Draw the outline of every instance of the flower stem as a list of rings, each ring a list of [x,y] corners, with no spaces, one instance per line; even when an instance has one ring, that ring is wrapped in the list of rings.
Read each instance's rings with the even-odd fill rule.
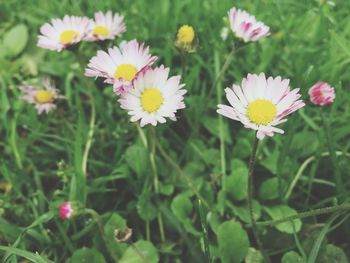
[[[92,88],[88,86],[90,100],[91,110],[91,115],[89,124],[89,128],[88,135],[84,151],[83,155],[82,164],[82,169],[83,173],[87,178],[87,165],[88,157],[90,150],[93,138],[94,132],[95,122],[96,116],[96,112],[94,99],[92,93]]]
[[[198,205],[200,218],[202,229],[202,236],[204,244],[204,248],[205,254],[207,258],[207,262],[209,263],[213,262],[211,260],[210,248],[209,243],[208,232],[207,223],[205,215],[204,210],[202,203],[200,199],[198,199]]]
[[[193,183],[183,172],[181,168],[165,151],[160,144],[156,138],[155,139],[155,143],[157,148],[159,152],[162,156],[178,173],[178,174],[182,180],[184,180],[187,184],[188,188],[192,190],[196,196],[203,204],[207,208],[211,211],[213,210],[210,206],[209,204],[203,197],[195,187]]]
[[[253,145],[252,152],[250,157],[248,175],[248,200],[247,200],[252,229],[253,234],[259,249],[262,253],[266,261],[266,262],[270,263],[271,262],[268,255],[264,251],[262,243],[259,237],[256,220],[255,220],[253,208],[253,174],[255,165],[257,149],[258,145],[258,139],[255,135],[255,139]]]
[[[229,54],[228,54],[224,63],[218,74],[216,76],[215,80],[208,93],[207,100],[209,100],[212,94],[212,93],[226,71],[232,61],[233,57],[236,50],[236,46],[234,44],[231,51]]]
[[[325,116],[325,112],[321,112],[323,113],[321,114],[325,130],[326,137],[328,149],[330,154],[330,156],[334,170],[334,174],[336,185],[337,192],[340,196],[342,201],[345,197],[345,192],[343,186],[340,170],[337,159],[330,130],[330,123],[329,119]]]
[[[156,141],[155,131],[151,131],[152,145],[151,144],[150,155],[150,159],[151,167],[153,175],[155,193],[158,195],[159,193],[159,185],[158,174],[155,160],[156,148],[156,144],[155,139]],[[164,242],[165,242],[165,235],[163,221],[162,216],[160,212],[158,212],[158,221],[160,233],[161,241]]]
[[[275,220],[271,220],[262,222],[257,222],[257,225],[262,226],[270,226],[279,224],[285,222],[308,217],[313,216],[324,214],[339,212],[350,210],[350,204],[341,204],[343,205],[339,205],[328,207],[322,208],[304,212],[299,213],[295,215]]]

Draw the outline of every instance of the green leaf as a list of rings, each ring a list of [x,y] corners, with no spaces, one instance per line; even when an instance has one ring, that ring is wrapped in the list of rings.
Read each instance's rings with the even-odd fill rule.
[[[250,224],[251,218],[250,220],[250,215],[249,210],[247,206],[243,206],[229,205],[231,206],[234,213],[237,216],[243,221]],[[257,220],[260,218],[261,214],[261,207],[258,201],[254,200],[253,199],[252,205],[253,203],[253,213],[256,220]]]
[[[125,252],[122,257],[118,262],[121,263],[145,263],[143,262],[155,263],[159,262],[159,256],[157,250],[151,242],[147,241],[140,240],[133,244],[133,246],[129,246],[128,248]]]
[[[277,177],[273,177],[264,181],[261,185],[259,189],[259,197],[263,200],[273,200],[278,198],[279,196],[279,190],[278,181],[279,181]],[[285,181],[282,181],[281,184],[282,190],[282,194],[286,188],[286,184]]]
[[[120,257],[126,249],[127,245],[122,243],[118,243],[115,239],[114,233],[116,229],[123,229],[127,227],[126,220],[116,213],[113,213],[109,218],[105,225],[104,226],[104,232],[107,243],[106,245],[109,247],[110,251],[113,251],[114,255],[114,257]]]
[[[297,212],[293,209],[285,205],[278,205],[276,206],[268,207],[264,207],[265,210],[273,220],[276,220],[295,215],[297,215]],[[296,219],[291,222],[285,222],[275,225],[276,228],[280,231],[285,233],[292,234],[295,232],[299,232],[301,228],[302,224],[301,220],[300,219]]]
[[[180,194],[174,198],[171,204],[171,209],[174,214],[176,217],[183,225],[187,231],[195,235],[200,235],[200,232],[195,229],[192,224],[191,217],[192,212],[193,208],[192,203],[188,196],[185,194]]]
[[[251,152],[251,144],[252,144],[249,140],[245,138],[242,138],[237,141],[238,142],[234,145],[233,150],[233,156],[238,156],[243,159],[249,157]]]
[[[286,253],[285,253],[282,258],[282,263],[305,263],[305,262],[299,254],[294,251],[290,251]]]
[[[246,257],[245,258],[245,263],[263,263],[263,258],[262,253],[254,248],[250,247],[248,251],[248,253]]]
[[[93,248],[83,248],[76,250],[73,254],[70,260],[67,261],[67,263],[92,263],[90,262],[99,263],[104,263],[106,262],[102,254],[95,249]]]
[[[23,250],[17,248],[2,246],[0,246],[0,252],[1,250],[11,254],[14,254],[32,261],[32,262],[39,263],[53,263],[53,261],[46,259],[42,257],[37,253],[33,253]]]
[[[5,34],[3,40],[3,48],[5,48],[9,57],[13,57],[18,55],[22,52],[26,45],[28,41],[28,31],[27,26],[23,24],[20,24],[13,27],[8,31]]]
[[[151,194],[153,193],[147,190],[146,190],[138,197],[137,208],[138,213],[143,220],[149,221],[155,219],[157,216],[157,210],[156,208],[151,201]]]
[[[326,251],[324,255],[320,260],[320,263],[330,263],[328,262],[337,263],[349,263],[349,261],[343,249],[339,247],[335,246],[331,244],[328,244],[326,247]]]
[[[147,149],[142,145],[141,145],[136,144],[131,146],[126,150],[125,157],[127,162],[130,168],[140,177],[144,177],[148,170],[149,162],[149,155]]]
[[[239,166],[237,167],[233,167],[231,173],[231,175],[224,178],[225,182],[225,192],[226,190],[228,196],[233,199],[233,200],[238,201],[246,199],[247,195],[248,177],[248,171],[246,167]]]
[[[243,229],[239,223],[232,221],[226,221],[219,226],[217,236],[219,248],[220,257],[223,263],[240,263],[244,259],[248,252],[249,245],[249,241],[248,236],[244,229]]]

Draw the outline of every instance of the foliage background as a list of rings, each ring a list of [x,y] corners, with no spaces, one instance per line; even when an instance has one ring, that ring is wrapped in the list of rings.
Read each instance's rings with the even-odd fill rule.
[[[145,253],[150,253],[150,262],[201,262],[205,261],[201,243],[201,228],[196,197],[193,191],[174,168],[158,153],[156,159],[160,182],[161,195],[154,194],[147,148],[143,146],[136,128],[129,122],[127,114],[121,110],[111,89],[100,81],[87,80],[82,75],[79,63],[86,64],[100,47],[90,43],[81,44],[77,58],[68,52],[56,53],[36,47],[37,36],[41,25],[54,17],[62,17],[66,14],[93,16],[94,12],[111,10],[125,15],[127,31],[121,38],[127,40],[135,38],[150,45],[152,53],[159,57],[158,63],[171,67],[171,74],[181,74],[181,59],[173,43],[178,26],[189,23],[195,28],[199,41],[198,52],[187,57],[187,66],[183,79],[188,90],[186,98],[187,108],[180,113],[178,121],[156,127],[157,138],[165,151],[181,168],[183,173],[210,204],[211,212],[204,208],[209,224],[209,237],[212,256],[219,262],[240,262],[247,254],[248,248],[255,245],[248,226],[249,220],[245,206],[247,165],[254,133],[227,119],[222,119],[215,111],[218,102],[224,101],[223,88],[234,83],[239,83],[246,74],[264,72],[268,75],[290,78],[292,87],[299,87],[306,101],[308,88],[319,80],[327,81],[336,88],[337,98],[331,107],[319,108],[309,105],[291,117],[283,127],[286,133],[262,141],[259,148],[255,187],[256,211],[261,220],[274,219],[300,211],[327,206],[348,200],[349,178],[349,158],[343,155],[349,151],[349,90],[350,36],[349,1],[314,1],[274,0],[234,1],[157,1],[110,1],[75,1],[15,0],[0,2],[0,178],[1,182],[0,207],[0,243],[18,255],[18,250],[35,252],[56,262],[80,262],[87,254],[89,259],[95,256],[95,262],[138,262],[139,258],[126,261],[136,255],[124,244],[117,244],[113,237],[113,229],[127,225],[135,231],[132,238]],[[301,262],[329,262],[336,257],[339,262],[348,262],[344,253],[349,251],[350,221],[345,213],[328,216],[321,216],[267,228],[262,232],[264,245],[276,262],[295,262],[298,252]],[[220,38],[220,31],[226,24],[226,13],[234,5],[246,10],[271,27],[272,35],[264,41],[247,45],[238,50],[222,81],[213,93],[208,92],[235,39],[231,36],[225,41]],[[18,86],[23,83],[35,83],[42,75],[50,75],[67,99],[60,102],[56,111],[47,115],[38,116],[34,108],[19,100]],[[69,222],[61,222],[55,215],[58,205],[67,200],[78,200],[101,215],[108,248],[104,247],[102,238],[90,215],[83,215]],[[87,181],[81,175],[82,152],[87,138],[90,110],[86,84],[96,86],[93,92],[97,115],[93,144],[89,157]],[[340,153],[336,161],[339,173],[342,177],[342,193],[334,186],[335,163],[321,154],[328,151],[328,141],[333,149]],[[314,158],[302,173],[289,198],[285,198],[286,192],[301,166],[309,157]],[[166,242],[161,242],[156,217],[159,212],[163,216],[166,232]],[[147,221],[151,222],[150,243],[144,243]],[[331,135],[327,140],[321,114],[330,126]],[[19,25],[21,34],[9,39],[8,32]],[[10,262],[16,262],[14,256],[9,256]],[[86,252],[81,247],[95,248]],[[249,257],[256,255],[249,249]]]

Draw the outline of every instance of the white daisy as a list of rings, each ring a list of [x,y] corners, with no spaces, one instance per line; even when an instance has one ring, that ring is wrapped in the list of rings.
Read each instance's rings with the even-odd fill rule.
[[[109,12],[105,13],[99,12],[95,13],[95,20],[91,20],[89,27],[89,31],[88,36],[85,38],[90,41],[97,41],[109,39],[113,39],[118,36],[119,36],[127,30],[123,21],[124,17],[115,12],[114,16],[111,11],[107,11]]]
[[[105,82],[109,83],[114,85],[114,92],[120,96],[124,91],[132,88],[132,83],[137,77],[140,74],[149,68],[156,61],[157,57],[153,56],[149,53],[149,47],[144,47],[144,43],[140,44],[135,40],[130,41],[121,43],[119,47],[108,48],[108,52],[98,51],[96,56],[90,59],[89,63],[85,71],[85,75],[89,77],[102,77],[106,79]]]
[[[40,47],[52,50],[59,51],[70,46],[79,42],[85,37],[90,21],[87,17],[83,17],[71,16],[66,15],[63,19],[52,19],[51,23],[45,23],[40,29],[41,35],[39,35],[38,44],[36,44]]]
[[[48,79],[44,79],[43,81],[43,85],[44,86],[40,87],[25,85],[19,87],[20,89],[24,94],[20,99],[24,100],[30,104],[34,104],[36,109],[37,109],[38,114],[40,114],[44,112],[47,113],[56,108],[55,101],[60,98],[64,98],[63,96],[59,95],[59,90],[55,88],[54,84],[49,81]]]
[[[225,88],[226,96],[231,106],[223,105],[218,105],[218,113],[226,117],[239,121],[247,128],[252,129],[257,131],[257,138],[262,139],[266,136],[273,136],[274,132],[283,134],[284,130],[274,127],[287,121],[286,116],[299,109],[305,105],[303,101],[298,99],[302,96],[298,93],[300,89],[290,89],[288,79],[283,79],[279,76],[275,78],[270,77],[266,79],[265,74],[261,73],[260,75],[248,74],[247,78],[242,80],[241,86],[235,85],[230,88]]]
[[[270,34],[270,28],[260,21],[256,21],[256,18],[245,11],[234,7],[229,10],[228,14],[230,22],[231,29],[236,36],[244,40],[244,42],[256,41],[262,38],[264,38]]]
[[[131,121],[133,122],[141,120],[140,125],[142,127],[148,124],[155,126],[159,123],[166,123],[166,116],[172,120],[176,120],[175,113],[180,109],[185,108],[184,99],[184,95],[187,91],[183,88],[186,84],[180,84],[180,76],[175,76],[168,78],[169,72],[169,68],[165,68],[163,65],[154,69],[150,69],[140,75],[134,82],[133,89],[124,92],[119,100],[121,108],[128,110],[128,114],[131,115]]]

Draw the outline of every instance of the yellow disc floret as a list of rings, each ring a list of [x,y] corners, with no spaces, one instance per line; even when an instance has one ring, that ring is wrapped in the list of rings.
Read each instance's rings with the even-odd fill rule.
[[[131,81],[135,76],[137,72],[137,68],[130,64],[122,64],[118,66],[114,74],[114,76],[116,79],[120,79],[121,78],[124,80]]]
[[[190,44],[194,40],[195,34],[194,30],[191,26],[185,25],[182,25],[178,31],[177,36],[177,40],[181,43],[186,44]]]
[[[49,91],[45,90],[38,90],[35,95],[35,101],[40,104],[43,104],[52,102],[54,99],[55,94]]]
[[[62,32],[59,39],[61,43],[67,45],[65,44],[69,44],[73,42],[75,38],[79,37],[79,36],[78,32],[77,32],[73,30],[66,30]]]
[[[104,26],[98,25],[93,29],[92,35],[93,33],[93,35],[102,36],[106,36],[110,34],[110,30]]]
[[[247,115],[250,121],[258,125],[266,125],[273,121],[275,117],[277,112],[276,107],[271,101],[263,99],[256,99],[256,100],[250,103],[249,104],[247,108]]]
[[[164,99],[161,93],[158,89],[154,88],[148,88],[142,93],[141,98],[141,104],[143,109],[149,113],[150,113],[154,112],[158,110],[162,104]]]

